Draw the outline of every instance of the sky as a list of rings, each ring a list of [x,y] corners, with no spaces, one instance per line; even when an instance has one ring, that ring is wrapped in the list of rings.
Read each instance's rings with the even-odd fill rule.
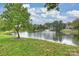
[[[79,3],[62,3],[58,5],[60,6],[58,6],[60,9],[60,11],[54,10],[47,11],[46,7],[44,7],[44,3],[30,3],[28,4],[23,4],[23,7],[28,8],[28,12],[31,14],[30,18],[32,19],[32,23],[35,24],[44,24],[48,22],[50,22],[50,23],[56,20],[59,20],[57,21],[61,20],[66,23],[69,22],[71,22],[77,18],[79,18]],[[4,4],[0,4],[0,12],[1,14],[4,10]]]

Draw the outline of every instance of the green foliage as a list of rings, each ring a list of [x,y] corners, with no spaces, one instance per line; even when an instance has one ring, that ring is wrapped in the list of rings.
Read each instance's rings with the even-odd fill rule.
[[[4,19],[0,17],[0,31],[5,31],[6,29],[5,23]]]
[[[75,29],[79,29],[79,19],[75,19],[77,20],[73,21],[71,25],[74,26]]]
[[[3,12],[2,16],[4,19],[6,23],[6,25],[4,26],[6,26],[8,30],[14,29],[17,33],[19,36],[19,31],[22,30],[28,29],[30,25],[30,19],[29,21],[30,17],[29,19],[30,15],[28,12],[27,8],[25,8],[24,9],[23,4],[13,3],[10,4],[5,4],[5,9],[7,9]]]
[[[78,18],[71,23],[71,25],[75,28],[73,29],[77,30],[78,34],[79,37],[79,19]]]
[[[45,30],[45,26],[40,24],[41,25],[35,24],[33,26],[33,31],[41,31]]]
[[[78,30],[70,29],[64,29],[61,31],[65,34],[72,34],[70,35],[74,34],[72,35],[78,35]]]
[[[10,31],[0,31],[0,35],[12,35],[10,34],[14,32]]]
[[[61,30],[65,28],[65,24],[61,21],[54,21],[53,24],[53,28],[56,32],[60,32]]]
[[[48,29],[52,28],[53,23],[45,23],[44,26]]]
[[[63,25],[62,21],[54,21],[53,24],[53,28],[56,32],[60,32],[60,29],[61,31],[64,27],[64,23]],[[59,12],[59,6],[58,8],[59,3],[47,3],[46,2],[45,7],[47,7],[47,10],[50,11],[52,9],[58,10]]]
[[[46,2],[45,7],[47,7],[47,10],[50,11],[51,9],[55,9],[59,11],[59,6],[58,8],[59,3],[47,3]]]

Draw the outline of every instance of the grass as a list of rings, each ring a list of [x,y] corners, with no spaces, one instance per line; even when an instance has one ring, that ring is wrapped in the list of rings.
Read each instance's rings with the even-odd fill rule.
[[[14,31],[0,31],[0,35],[12,35],[10,34]]]
[[[66,34],[76,34],[74,35],[78,34],[78,31],[77,30],[69,29],[63,29],[62,32]]]
[[[79,52],[79,47],[70,46],[57,43],[54,43],[42,40],[38,40],[29,38],[20,40],[18,40],[13,37],[9,35],[0,35],[0,56],[61,56],[68,55],[73,52],[76,51],[74,52]]]

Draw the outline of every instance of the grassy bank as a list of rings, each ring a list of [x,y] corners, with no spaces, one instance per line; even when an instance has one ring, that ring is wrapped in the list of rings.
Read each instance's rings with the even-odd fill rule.
[[[62,32],[66,34],[74,34],[74,35],[78,34],[78,31],[77,30],[69,29],[63,29]]]
[[[10,34],[14,32],[12,31],[0,31],[0,35],[12,35]]]
[[[62,44],[49,42],[41,40],[31,39],[30,38],[26,39],[18,40],[15,38],[11,36],[7,35],[0,35],[0,57],[1,55],[4,56],[41,56],[39,55],[44,56],[46,56],[44,55],[49,56],[47,55],[52,56],[50,55],[55,56],[66,55],[70,55],[70,53],[77,52],[79,52],[79,47],[76,47],[64,45]]]

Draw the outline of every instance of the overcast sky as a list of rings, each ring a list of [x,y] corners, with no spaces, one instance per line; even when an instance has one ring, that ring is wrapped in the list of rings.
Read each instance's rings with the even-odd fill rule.
[[[31,15],[32,23],[37,24],[43,24],[47,22],[52,22],[56,20],[62,20],[64,22],[70,22],[74,20],[76,19],[74,18],[79,18],[79,4],[77,3],[72,3],[68,4],[68,3],[59,4],[60,11],[53,10],[49,11],[48,12],[44,6],[44,4],[40,3],[33,3],[31,4],[24,4],[23,6],[28,8],[28,10]],[[0,4],[0,12],[1,14],[4,10],[4,4]]]

